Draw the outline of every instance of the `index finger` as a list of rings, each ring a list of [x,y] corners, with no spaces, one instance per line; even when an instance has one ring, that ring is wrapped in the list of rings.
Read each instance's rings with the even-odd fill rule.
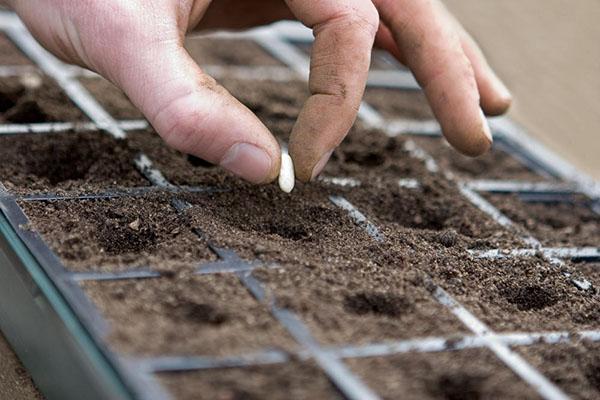
[[[310,2],[286,0],[287,5],[298,19],[313,30],[315,38],[311,56],[309,84],[311,95],[305,103],[293,128],[289,145],[290,153],[294,161],[296,176],[302,181],[307,182],[316,176],[324,166],[333,150],[342,140],[355,120],[367,80],[371,51],[379,21],[377,11],[370,0],[331,0]]]

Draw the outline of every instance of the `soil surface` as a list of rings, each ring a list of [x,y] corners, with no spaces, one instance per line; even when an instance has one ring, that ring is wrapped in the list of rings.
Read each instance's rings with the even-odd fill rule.
[[[14,400],[43,400],[44,398],[39,392],[35,386],[29,375],[0,332],[0,398]]]
[[[530,169],[515,157],[503,150],[501,145],[494,145],[491,151],[482,156],[475,158],[469,157],[462,155],[452,148],[444,138],[438,137],[408,136],[413,140],[436,160],[438,164],[443,171],[449,171],[461,178],[470,179],[504,179],[530,181],[539,181],[551,179]]]
[[[70,132],[47,134],[3,135],[0,139],[0,181],[10,190],[18,193],[71,190],[86,191],[96,191],[110,187],[148,186],[149,184],[135,168],[133,161],[137,153],[124,141],[117,140],[102,132]]]
[[[4,35],[0,33],[0,65],[28,65],[32,64],[30,60],[22,53],[18,50],[14,44]]]
[[[81,78],[80,81],[109,113],[114,119],[137,119],[144,118],[143,114],[136,108],[122,91],[106,79],[99,77],[93,78]]]
[[[600,398],[600,343],[582,341],[578,343],[553,345],[543,344],[517,348],[518,352],[522,354],[529,362],[570,396],[576,399],[594,400]]]
[[[161,382],[168,388],[177,400],[211,400],[215,399],[224,400],[258,400],[262,399],[285,400],[330,399],[338,399],[342,398],[323,373],[310,363],[293,362],[289,363],[240,369],[236,368],[179,373],[163,373],[158,375]]]
[[[469,349],[461,351],[438,353],[410,353],[383,358],[358,359],[348,360],[351,369],[361,376],[383,399],[429,399],[450,400],[461,399],[465,400],[488,399],[535,399],[540,397],[488,350],[478,349]]]
[[[216,259],[205,243],[191,231],[190,221],[176,212],[170,204],[170,196],[157,196],[152,197],[103,200],[40,202],[20,202],[31,222],[31,228],[37,231],[70,269],[78,271],[90,270],[109,271],[146,267],[161,271],[175,271],[186,268],[196,267],[203,262]]]
[[[108,339],[118,350],[133,355],[207,355],[216,356],[244,354],[269,349],[294,350],[295,343],[272,317],[267,307],[255,301],[236,276],[231,274],[192,276],[182,274],[169,278],[96,282],[84,282],[84,288],[112,325]]]
[[[60,121],[65,122],[71,122],[87,120],[79,109],[71,102],[58,85],[46,78],[42,79],[40,85],[25,84],[17,78],[12,77],[10,78],[0,78],[0,123],[19,123],[54,122]]]
[[[440,177],[422,175],[420,181],[420,187],[415,189],[402,187],[396,184],[369,184],[350,190],[346,194],[347,199],[377,225],[386,226],[391,232],[391,236],[396,237],[411,235],[411,231],[434,233],[440,235],[445,232],[454,237],[447,247],[492,248],[511,248],[522,244],[516,234],[502,227],[486,214],[478,209],[462,196],[454,184]]]
[[[589,200],[578,196],[572,197],[573,203],[565,202],[558,203],[530,202],[522,201],[517,195],[488,195],[487,198],[504,214],[509,218],[526,229],[545,246],[554,247],[577,246],[581,247],[588,246],[596,247],[600,246],[600,214],[595,213],[590,206]]]
[[[193,59],[200,65],[249,66],[281,66],[283,64],[273,57],[255,42],[250,40],[236,40],[220,39],[200,37],[188,37],[185,42],[185,47]]]
[[[363,100],[370,105],[384,117],[390,119],[401,118],[423,120],[434,118],[433,114],[423,92],[421,91],[405,91],[396,89],[380,88],[367,88],[365,92]]]

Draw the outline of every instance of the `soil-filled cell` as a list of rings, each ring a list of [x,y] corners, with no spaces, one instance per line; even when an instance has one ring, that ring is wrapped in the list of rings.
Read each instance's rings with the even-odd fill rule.
[[[366,182],[372,182],[384,179],[420,178],[428,173],[423,162],[410,155],[405,148],[406,139],[399,137],[389,137],[382,130],[364,128],[357,122],[342,143],[336,148],[323,172],[324,176],[345,177],[351,177]]]
[[[407,267],[401,257],[395,257],[387,248],[374,245],[362,256],[358,250],[344,262],[332,262],[305,266],[299,265],[281,269],[264,269],[255,271],[255,276],[265,284],[279,306],[292,310],[305,322],[319,341],[325,344],[360,344],[432,336],[449,336],[465,332],[464,327],[448,310],[434,300],[430,293],[425,277],[421,271]]]
[[[370,105],[386,119],[394,119],[398,118],[422,120],[433,119],[434,117],[425,97],[422,91],[405,90],[381,88],[367,88],[364,95],[364,101]]]
[[[205,243],[192,232],[192,228],[188,219],[176,213],[169,203],[170,197],[157,195],[152,197],[102,200],[43,202],[20,202],[31,222],[31,229],[38,231],[69,269],[80,271],[98,270],[103,271],[123,270],[138,267],[148,267],[158,270],[173,270],[195,267],[206,261],[216,259]]]
[[[239,100],[258,116],[259,118],[277,138],[287,141],[305,100],[309,97],[308,86],[306,82],[300,81],[281,82],[267,81],[248,81],[229,79],[224,79],[219,82]]]
[[[193,275],[182,274],[169,278],[157,278],[138,280],[84,282],[84,289],[110,324],[110,331],[107,340],[120,352],[131,355],[207,355],[211,356],[240,355],[268,349],[279,349],[292,350],[295,344],[269,312],[268,307],[257,302],[233,274],[215,275]]]
[[[592,400],[600,398],[600,343],[595,343],[583,340],[583,341],[565,344],[541,344],[517,348],[518,352],[522,354],[525,358],[529,362],[567,394],[575,399]]]
[[[451,172],[463,179],[490,179],[509,180],[540,181],[550,179],[549,177],[541,175],[527,167],[526,165],[503,149],[501,146],[495,146],[486,154],[476,158],[465,156],[461,154],[450,146],[446,140],[440,137],[409,136],[415,142],[435,159],[442,170]]]
[[[191,195],[187,198],[193,206],[187,212],[196,227],[202,230],[206,237],[220,247],[231,248],[244,258],[250,260],[259,259],[287,264],[310,264],[347,257],[351,253],[367,246],[372,240],[365,231],[351,220],[347,212],[337,207],[329,200],[326,189],[316,184],[298,186],[291,197],[273,185],[260,187],[249,185],[239,185],[227,192],[207,193]]]
[[[122,91],[106,79],[100,77],[94,78],[82,78],[81,82],[88,90],[113,118],[118,119],[138,119],[144,117],[142,113],[136,108]]]
[[[573,269],[578,272],[587,279],[598,289],[600,289],[600,262],[588,263],[583,262],[574,264]]]
[[[516,195],[488,195],[487,198],[505,215],[513,221],[523,227],[528,231],[546,247],[571,247],[600,246],[600,215],[593,210],[588,200],[579,196],[574,196],[571,202],[525,202]]]
[[[496,331],[536,331],[590,329],[600,329],[600,296],[596,290],[581,290],[565,276],[563,270],[576,271],[575,267],[553,265],[541,258],[505,259],[477,259],[457,253],[453,255],[430,255],[426,261],[414,260],[418,267],[423,269],[431,275],[436,283],[445,289],[477,317]]]
[[[277,400],[295,400],[322,399],[333,400],[342,398],[323,373],[312,364],[297,362],[290,363],[240,368],[218,369],[176,373],[162,373],[158,375],[160,382],[168,388],[176,400],[211,400],[215,399],[248,400],[268,399]]]
[[[241,40],[220,39],[200,37],[191,37],[186,39],[185,43],[185,47],[193,59],[200,65],[248,66],[277,66],[283,64],[267,53],[259,44],[251,40]]]
[[[149,184],[136,169],[134,163],[136,152],[124,141],[115,139],[103,132],[63,132],[65,133],[7,135],[0,137],[0,181],[10,190],[17,192],[31,192],[68,190],[87,191],[97,191],[111,187],[147,186]]]
[[[154,130],[150,129],[143,131],[138,131],[128,132],[128,140],[132,147],[141,151],[149,157],[153,164],[165,177],[170,182],[177,185],[188,186],[230,187],[235,184],[239,184],[240,180],[221,168],[205,161],[195,156],[184,154],[169,147]]]
[[[32,77],[26,80],[13,77],[9,78],[0,78],[0,123],[21,123],[60,122],[73,122],[87,120],[76,106],[72,104],[64,92],[53,82],[46,78]]]
[[[14,44],[4,35],[0,33],[0,63],[3,65],[27,65],[32,64],[30,60],[22,53],[18,50]]]
[[[436,353],[410,353],[383,358],[353,359],[347,361],[353,371],[358,375],[385,400],[400,399],[437,399],[441,400],[460,399],[534,399],[539,397],[533,390],[488,350],[480,349],[470,349],[459,351]]]
[[[478,209],[460,194],[456,186],[441,178],[423,176],[419,188],[408,188],[393,184],[386,186],[366,186],[350,191],[346,194],[348,200],[376,224],[388,229],[392,237],[406,236],[408,228],[414,232],[432,233],[438,235],[443,234],[449,237],[443,242],[449,247],[460,246],[472,248],[483,248],[514,247],[522,244],[515,233],[503,228],[490,217]]]

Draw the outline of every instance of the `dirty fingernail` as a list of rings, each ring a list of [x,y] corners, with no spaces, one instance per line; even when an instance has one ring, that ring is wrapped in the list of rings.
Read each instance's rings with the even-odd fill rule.
[[[489,124],[483,110],[480,109],[480,113],[482,121],[482,126],[483,132],[489,140],[491,144],[492,142],[493,144],[493,140]]]
[[[324,154],[314,167],[312,172],[311,179],[312,180],[320,174],[324,168],[327,163],[333,152],[333,150],[330,150]]]
[[[241,177],[253,183],[262,183],[268,178],[272,163],[271,159],[267,153],[259,147],[246,143],[237,143],[230,148],[220,162],[220,166]]]

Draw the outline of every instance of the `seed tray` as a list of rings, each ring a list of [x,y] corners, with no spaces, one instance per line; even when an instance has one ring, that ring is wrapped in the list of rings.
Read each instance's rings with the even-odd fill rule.
[[[3,267],[1,327],[47,398],[134,398],[155,399],[227,396],[275,396],[285,387],[284,397],[370,399],[427,392],[432,397],[453,393],[438,393],[428,379],[442,380],[444,388],[474,395],[498,396],[515,387],[521,396],[555,399],[586,395],[594,381],[587,374],[581,390],[561,379],[568,371],[548,372],[526,352],[542,342],[551,347],[600,341],[597,284],[598,245],[585,247],[547,247],[530,230],[500,212],[486,196],[512,193],[526,200],[586,198],[595,213],[599,187],[537,145],[507,119],[492,120],[494,132],[511,154],[538,173],[558,180],[475,179],[449,173],[413,139],[441,136],[436,122],[399,115],[387,118],[366,102],[360,108],[360,123],[348,142],[337,151],[327,175],[316,184],[301,186],[282,211],[282,195],[271,188],[254,188],[193,158],[165,150],[176,169],[143,144],[150,133],[144,120],[117,121],[80,82],[89,75],[59,62],[38,46],[12,13],[0,13],[0,28],[53,80],[93,123],[64,121],[1,125],[1,138],[47,138],[56,132],[114,138],[136,152],[130,158],[146,185],[99,184],[92,190],[79,182],[69,188],[47,187],[23,192],[3,184],[0,188]],[[252,40],[277,60],[278,66],[257,66],[244,59],[240,66],[212,65],[221,80],[267,81],[273,67],[280,71],[270,80],[295,82],[308,77],[306,54],[294,44],[308,39],[307,31],[287,23],[248,32],[216,36],[215,40]],[[139,258],[140,248],[125,249],[132,254],[103,263],[84,253],[74,268],[60,251],[61,236],[71,232],[99,254],[117,248],[141,231],[166,226],[180,220],[183,240],[192,257],[183,260],[188,264],[171,268],[167,259]],[[446,210],[475,209],[494,239],[509,235],[511,240],[486,240],[475,245],[467,221],[438,225],[425,223],[423,210],[434,210],[437,195]],[[390,193],[399,193],[423,206],[404,223],[374,200]],[[107,214],[106,224],[95,228],[115,238],[116,243],[98,241],[93,232],[76,228],[81,218],[68,219],[71,213],[96,211]],[[368,86],[416,91],[403,70],[371,73]],[[298,103],[284,99],[281,110],[259,96],[251,108],[269,118],[293,121]],[[163,217],[137,222],[114,205],[133,204],[150,213],[158,201]],[[196,164],[195,179],[178,175],[176,170]],[[374,142],[361,142],[360,132],[373,133]],[[584,349],[582,355],[597,357],[596,345]],[[420,198],[418,193],[434,195],[433,206]],[[42,224],[45,213],[57,219],[51,226]],[[434,193],[436,183],[449,192],[446,196]],[[374,144],[378,150],[369,154],[363,148]],[[572,307],[583,317],[574,322]],[[533,308],[528,302],[531,293],[536,294]],[[147,253],[160,249],[162,238]],[[455,365],[467,365],[459,374]],[[480,297],[466,295],[476,289]],[[394,161],[399,155],[411,161]]]

